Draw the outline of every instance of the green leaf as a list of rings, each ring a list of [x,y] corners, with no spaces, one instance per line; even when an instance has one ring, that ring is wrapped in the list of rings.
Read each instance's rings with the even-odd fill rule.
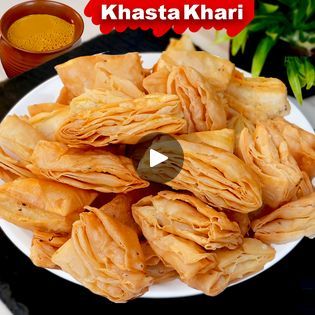
[[[276,0],[279,2],[291,8],[297,7],[296,6],[299,0]]]
[[[305,13],[306,13],[303,7],[303,6],[300,8],[296,8],[296,9],[292,11],[292,15],[293,25],[296,27],[298,27],[302,20],[305,19]]]
[[[231,52],[233,56],[235,56],[241,48],[243,54],[245,48],[248,35],[248,32],[246,28],[242,31],[236,36],[232,39],[232,43]]]
[[[274,29],[274,31],[266,31],[266,35],[267,35],[275,41],[278,37],[280,33],[281,35],[282,30],[280,29],[279,28],[277,33]]]
[[[304,58],[304,67],[305,75],[304,73],[305,79],[305,83],[307,91],[315,85],[315,67],[312,63],[307,60],[307,58]]]
[[[299,29],[301,25],[302,24],[306,22],[309,16],[308,14],[313,14],[308,10],[312,10],[315,1],[313,0],[311,0],[313,3],[313,5],[310,1],[310,0],[300,0],[299,2],[292,11],[292,16],[293,24],[296,29]]]
[[[313,31],[315,28],[315,21],[312,22],[304,24],[299,27],[301,30],[305,30],[306,31],[308,30]]]
[[[307,18],[311,17],[314,14],[315,10],[315,1],[313,0],[307,0],[306,13]]]
[[[275,5],[263,2],[259,2],[259,9],[261,12],[268,13],[272,13],[277,11],[279,7],[279,5]]]
[[[275,29],[280,28],[278,29],[283,28],[290,29],[292,22],[288,21],[288,18],[284,13],[276,11],[278,12],[270,13],[271,14],[265,13],[257,14],[257,12],[254,19],[247,27],[247,29],[251,32],[267,31],[271,28]]]
[[[267,30],[269,27],[270,23],[265,21],[252,21],[254,22],[250,23],[247,27],[249,31],[254,32],[258,32],[263,30]]]
[[[275,44],[277,40],[267,36],[260,41],[258,45],[253,58],[251,71],[253,76],[259,76],[264,65],[266,59],[271,49]]]
[[[290,85],[295,97],[300,105],[301,105],[303,100],[302,95],[301,89],[302,89],[299,77],[299,70],[297,62],[295,57],[286,57],[285,61],[287,69],[287,75]]]

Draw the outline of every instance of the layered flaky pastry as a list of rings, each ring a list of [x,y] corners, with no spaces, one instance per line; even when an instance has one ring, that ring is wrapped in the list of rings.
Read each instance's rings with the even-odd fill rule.
[[[243,244],[238,248],[233,250],[221,249],[216,251],[217,266],[208,272],[209,273],[198,274],[190,279],[187,284],[197,289],[210,296],[214,296],[222,292],[229,284],[251,275],[263,269],[265,264],[273,259],[275,255],[275,250],[270,246],[256,239],[249,238],[245,238]]]
[[[196,50],[193,44],[189,35],[182,35],[179,39],[171,38],[169,44],[166,49],[165,51],[196,51]]]
[[[173,141],[171,141],[167,138],[162,137],[154,141],[150,148],[168,156],[168,160],[164,162],[163,167],[159,173],[153,175],[148,164],[148,159],[143,158],[140,162],[138,168],[138,172],[144,177],[156,182],[161,182],[177,190],[187,190],[191,192],[201,200],[219,208],[223,208],[245,213],[257,210],[262,204],[261,188],[258,179],[248,166],[233,154],[222,149],[211,146],[179,139],[178,141],[184,153],[184,160],[181,169],[179,153],[174,151]],[[179,174],[169,182],[170,175],[175,174],[179,171]]]
[[[180,237],[192,241],[208,250],[213,250],[224,247],[233,249],[240,245],[243,240],[239,226],[236,222],[231,222],[223,212],[219,212],[204,203],[195,197],[185,194],[181,194],[169,191],[163,191],[154,196],[149,196],[144,198],[136,204],[133,208],[146,221],[155,228]]]
[[[46,140],[55,141],[55,135],[58,129],[63,125],[65,121],[69,118],[70,112],[69,106],[62,106],[58,106],[58,108],[51,111],[46,111],[40,112],[30,118],[28,121],[35,129],[43,135]]]
[[[262,269],[266,263],[274,258],[275,253],[274,249],[258,240],[254,239],[245,238],[241,246],[233,250],[223,249],[216,250],[215,252],[206,252],[199,246],[195,242],[189,241],[173,234],[168,233],[151,223],[147,215],[148,206],[140,204],[144,201],[142,200],[133,207],[133,214],[137,223],[140,225],[144,235],[155,253],[162,259],[165,264],[170,266],[177,271],[182,281],[208,295],[213,296],[218,294],[224,290],[229,284],[240,279],[255,273]]]
[[[290,152],[296,160],[300,168],[304,171],[311,177],[315,177],[315,135],[308,132],[294,125],[279,117],[272,120],[266,121],[266,127],[274,134],[279,134],[285,139],[288,144]]]
[[[131,208],[133,201],[132,202],[132,197],[127,194],[117,194],[112,200],[101,207],[100,206],[100,211],[112,217],[121,223],[128,226],[129,227],[135,231],[139,236],[141,235],[141,231],[139,227],[135,222],[133,218]]]
[[[130,98],[120,91],[112,91],[106,90],[108,91],[94,90],[87,90],[85,93],[73,99],[70,104],[71,113],[77,113],[84,110],[96,108],[101,107],[105,104],[111,104],[120,102]]]
[[[145,262],[141,246],[135,231],[105,213],[100,209],[88,207],[89,212],[85,212],[80,215],[80,220],[74,223],[71,235],[71,239],[64,244],[52,257],[52,261],[63,270],[71,275],[91,291],[97,294],[105,297],[115,302],[125,302],[141,295],[147,291],[153,280],[145,274]]]
[[[93,89],[96,89],[108,91],[118,91],[122,93],[130,98],[136,98],[140,97],[144,95],[142,84],[144,76],[143,72],[139,81],[135,83],[132,79],[133,74],[138,72],[136,71],[138,70],[130,72],[125,72],[126,68],[133,67],[133,65],[127,62],[129,61],[127,59],[124,64],[121,64],[121,58],[116,60],[115,69],[110,69],[109,68],[109,63],[105,62],[100,62],[95,65],[95,77],[93,87]],[[118,74],[111,73],[112,70],[117,71],[118,69]],[[129,78],[125,78],[125,76],[132,76]],[[142,66],[139,64],[140,68]],[[140,71],[142,72],[142,67]]]
[[[235,72],[229,84],[225,95],[229,106],[230,107],[254,122],[264,120],[278,116],[284,116],[290,112],[290,106],[287,99],[287,89],[283,82],[274,78],[265,78],[261,77],[255,78],[246,78],[238,72]]]
[[[64,86],[63,86],[60,91],[56,101],[58,103],[66,105],[69,105],[71,101],[75,96],[69,89]]]
[[[147,241],[141,243],[141,245],[143,252],[145,261],[146,271],[147,275],[153,278],[155,284],[164,282],[169,281],[177,277],[178,276],[176,272],[173,268],[166,266],[153,250]]]
[[[290,154],[287,143],[282,138],[280,142],[273,139],[273,134],[269,133],[265,126],[259,123],[252,135],[247,128],[242,130],[239,141],[239,146],[243,160],[246,162],[259,177],[262,185],[263,197],[263,202],[273,208],[274,208],[291,200],[296,195],[299,185],[303,178],[303,175],[292,155]]]
[[[22,177],[33,177],[33,175],[26,167],[25,163],[24,163],[13,158],[6,154],[0,147],[0,178],[5,181],[11,181],[17,178]]]
[[[109,77],[114,76],[120,79],[126,80],[134,84],[139,90],[143,90],[142,86],[142,82],[144,78],[144,70],[142,66],[141,56],[137,52],[134,52],[121,55],[104,55],[104,60],[96,64],[102,67],[103,75]],[[104,85],[108,82],[104,81]],[[97,73],[97,66],[96,71]],[[98,87],[101,88],[101,86]]]
[[[82,151],[68,147],[62,143],[45,141],[39,141],[35,148],[31,158],[32,164],[27,166],[33,173],[59,182],[83,189],[90,189],[107,193],[114,193],[127,192],[136,189],[147,187],[148,183],[140,178],[137,174],[132,162],[129,158],[117,155],[107,151],[98,149],[93,149]]]
[[[288,203],[266,215],[253,221],[252,224],[252,228],[255,233],[255,237],[267,243],[286,243],[300,238],[304,236],[311,238],[315,237],[315,191],[309,195],[303,197],[299,199]]]
[[[70,93],[75,97],[85,92],[85,89],[89,89],[93,88],[95,76],[95,65],[99,62],[105,61],[105,55],[99,54],[100,55],[88,56],[84,56],[72,59],[55,67],[58,74],[64,85],[64,89]]]
[[[87,145],[98,147],[105,146],[111,143],[135,144],[146,136],[156,132],[175,134],[182,131],[186,126],[177,96],[171,95],[148,95],[141,98],[123,101],[118,103],[104,104],[100,107],[82,111],[70,117],[57,132],[57,138],[58,140],[71,146],[80,147]]]
[[[227,216],[230,221],[235,222],[237,223],[240,229],[242,235],[245,236],[248,232],[250,229],[250,219],[248,214],[244,213],[237,212],[229,210],[224,210],[224,212]]]
[[[314,190],[312,183],[307,173],[303,171],[302,172],[302,179],[298,186],[297,191],[295,195],[292,199],[292,201],[308,195],[312,193]]]
[[[185,50],[171,49],[162,53],[162,54],[158,62],[154,67],[154,72],[159,70],[164,69],[171,71],[176,67],[182,66],[186,67],[190,67],[198,72],[204,77],[206,81],[218,91],[225,91],[227,88],[232,77],[234,69],[234,64],[227,60],[222,58],[217,57],[207,52],[203,51],[193,51]]]
[[[58,103],[43,103],[35,104],[28,106],[28,110],[29,114],[31,117],[37,115],[37,114],[46,112],[46,113],[55,111],[56,110],[63,109],[67,107],[65,104],[60,103],[56,102]]]
[[[150,217],[147,216],[146,206],[142,206],[143,199],[136,204],[132,208],[134,219],[140,227],[149,244],[153,250],[163,262],[167,266],[173,268],[184,282],[193,277],[199,273],[204,273],[212,269],[216,264],[216,258],[214,252],[208,252],[194,242],[164,231],[150,222]]]
[[[32,243],[30,253],[30,259],[32,260],[33,264],[39,267],[45,268],[56,269],[59,267],[51,261],[52,257],[55,252],[70,238],[69,234],[64,234],[49,232],[45,232],[38,230],[33,231],[33,236]]]
[[[27,121],[15,115],[12,116],[8,116],[0,123],[0,178],[7,182],[7,181],[11,181],[20,177],[33,177],[32,173],[26,168],[34,148],[39,140],[46,138],[42,133],[37,130]]]
[[[192,68],[188,67],[175,67],[168,75],[165,69],[152,73],[150,76],[146,77],[143,83],[146,90],[150,93],[166,92],[168,94],[174,94],[178,95],[187,124],[187,132],[214,130],[221,129],[226,127],[226,114],[222,100],[216,91],[206,79],[202,75]],[[164,89],[160,88],[165,85]],[[159,78],[161,81],[157,82]]]
[[[229,119],[227,123],[228,128],[234,130],[235,136],[235,154],[239,157],[241,157],[241,151],[239,145],[239,141],[240,135],[243,129],[247,128],[250,133],[254,133],[255,129],[255,124],[251,121],[242,115],[240,114],[236,114]]]
[[[196,132],[177,136],[177,140],[183,140],[188,142],[202,144],[207,146],[219,148],[232,153],[234,152],[235,140],[235,133],[233,129],[229,129],[225,128],[225,129],[216,130],[212,131]]]
[[[44,135],[40,132],[35,129],[30,123],[23,119],[15,115],[11,115],[13,116],[8,116],[1,122],[0,127],[0,145],[9,152],[11,157],[22,162],[29,161],[29,160],[34,148],[39,140],[45,139]]]
[[[73,222],[79,218],[79,213],[83,211],[83,207],[90,204],[96,198],[96,193],[79,189],[58,183],[46,180],[28,178],[26,179],[17,179],[0,186],[0,217],[16,225],[32,230],[40,230],[49,232],[66,233],[70,231]]]
[[[63,85],[56,103],[35,104],[29,107],[29,116],[9,116],[0,124],[0,177],[8,183],[0,187],[0,217],[34,232],[30,257],[35,265],[46,268],[62,268],[92,291],[116,302],[123,302],[141,295],[152,285],[178,277],[187,284],[212,296],[221,292],[230,284],[261,270],[274,256],[274,250],[260,241],[283,243],[305,236],[315,236],[314,197],[311,177],[315,175],[315,136],[280,118],[290,111],[285,87],[278,79],[246,78],[229,61],[196,50],[187,35],[178,40],[172,40],[153,69],[143,69],[138,52],[118,56],[100,55],[76,58],[57,67]],[[150,148],[168,156],[168,160],[159,165],[157,173],[149,165]],[[183,150],[182,155],[171,139],[160,136],[158,132],[170,134],[177,139]],[[168,185],[178,191],[164,191]],[[130,159],[138,166],[138,176]]]
[[[101,55],[79,57],[68,61],[67,62],[56,67],[57,72],[63,83],[66,90],[70,92],[73,96],[78,96],[85,92],[86,89],[117,90],[121,91],[132,97],[139,97],[143,95],[142,83],[144,76],[144,71],[142,67],[140,55],[137,53],[129,53],[122,55]]]

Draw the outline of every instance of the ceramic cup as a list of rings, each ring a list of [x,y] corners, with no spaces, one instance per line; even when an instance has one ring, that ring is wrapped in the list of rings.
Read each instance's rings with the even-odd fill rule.
[[[40,0],[34,1],[26,1],[11,8],[1,17],[0,26],[0,56],[3,67],[8,77],[11,78],[20,74],[52,59],[68,51],[72,48],[80,43],[82,34],[84,29],[84,23],[82,18],[79,13],[70,7],[64,4],[52,1]],[[74,40],[70,44],[55,50],[40,52],[34,52],[25,50],[15,46],[7,39],[7,32],[10,26],[17,20],[23,17],[32,14],[47,14],[56,16],[70,23],[74,24],[75,28]]]

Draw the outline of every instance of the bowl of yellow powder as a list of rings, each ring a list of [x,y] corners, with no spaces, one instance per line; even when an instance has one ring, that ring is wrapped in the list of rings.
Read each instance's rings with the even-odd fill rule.
[[[81,16],[72,8],[64,4],[52,1],[27,1],[11,8],[1,17],[0,31],[1,35],[0,44],[0,55],[3,66],[8,76],[12,77],[37,66],[67,51],[77,45],[80,41],[84,28],[84,24]]]

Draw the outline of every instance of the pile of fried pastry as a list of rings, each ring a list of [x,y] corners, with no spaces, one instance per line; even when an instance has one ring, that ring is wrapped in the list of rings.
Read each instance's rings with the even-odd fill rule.
[[[154,284],[178,278],[186,284],[210,296],[218,295],[230,284],[259,271],[276,256],[272,244],[280,244],[315,235],[315,195],[311,181],[315,173],[315,136],[286,121],[283,117],[290,112],[285,85],[276,78],[247,78],[229,61],[195,49],[188,37],[177,40],[173,39],[152,69],[143,68],[140,53],[129,53],[122,55],[100,55],[80,57],[55,67],[63,85],[56,103],[30,105],[26,116],[8,115],[0,124],[0,176],[4,182],[0,187],[0,217],[34,233],[29,257],[38,267],[62,269],[91,291],[115,302],[124,302],[142,295]],[[163,171],[149,181],[137,173],[137,163],[141,163],[142,152],[154,148],[169,156]],[[184,163],[179,171],[177,155],[164,137],[154,137],[142,144],[140,140],[157,132],[169,134],[176,138],[184,153]],[[169,173],[180,171],[175,178],[164,183]]]

